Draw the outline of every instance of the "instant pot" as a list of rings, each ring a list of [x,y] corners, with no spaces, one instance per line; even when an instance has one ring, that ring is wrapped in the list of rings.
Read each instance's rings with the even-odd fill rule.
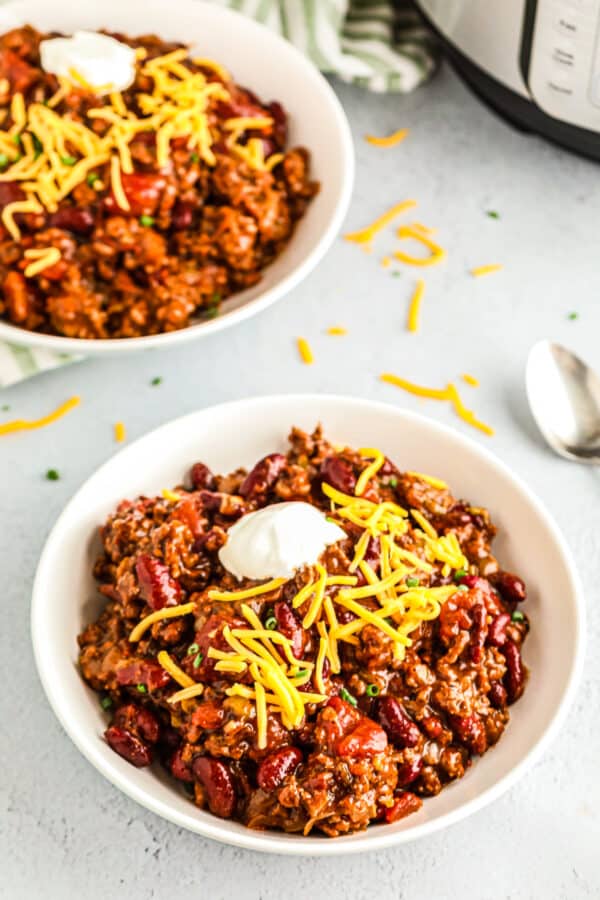
[[[495,109],[521,128],[536,132],[572,150],[600,160],[600,0],[415,0],[417,7],[442,40],[455,67],[476,93]]]

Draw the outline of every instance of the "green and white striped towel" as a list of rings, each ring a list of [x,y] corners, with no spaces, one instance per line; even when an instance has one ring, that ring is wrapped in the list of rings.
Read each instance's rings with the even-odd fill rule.
[[[212,0],[254,18],[285,37],[310,57],[321,70],[348,82],[379,92],[410,92],[430,76],[435,67],[434,41],[406,0]],[[0,342],[0,387],[10,385],[33,375],[82,358],[27,348]]]

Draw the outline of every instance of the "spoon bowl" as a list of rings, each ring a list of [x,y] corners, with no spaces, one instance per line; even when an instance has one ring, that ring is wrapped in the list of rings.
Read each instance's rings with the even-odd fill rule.
[[[573,353],[561,345],[544,340],[537,343],[530,351],[526,371],[526,390],[531,411],[539,429],[549,445],[555,452],[567,459],[593,464],[600,464],[600,379],[597,374]]]

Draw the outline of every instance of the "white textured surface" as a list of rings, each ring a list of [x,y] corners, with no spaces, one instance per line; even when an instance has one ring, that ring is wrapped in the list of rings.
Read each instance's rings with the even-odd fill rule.
[[[525,406],[522,371],[528,347],[542,335],[564,341],[599,367],[600,273],[597,248],[600,201],[598,167],[509,129],[473,100],[449,72],[445,72],[427,88],[408,98],[375,97],[347,88],[339,89],[355,131],[359,164],[356,191],[347,227],[361,227],[393,202],[411,195],[420,201],[417,219],[439,227],[440,242],[450,250],[447,266],[428,272],[421,335],[404,332],[406,302],[414,281],[411,271],[393,279],[376,261],[392,244],[390,233],[371,257],[341,240],[304,286],[261,316],[207,342],[135,358],[89,362],[15,386],[0,397],[19,417],[40,415],[77,391],[84,405],[49,430],[0,439],[2,627],[0,634],[2,804],[9,812],[0,819],[0,896],[16,900],[62,900],[80,893],[88,900],[164,898],[303,898],[326,894],[333,900],[464,898],[471,900],[599,897],[600,781],[598,777],[600,700],[598,554],[600,474],[553,458],[541,445]],[[376,380],[385,369],[438,387],[465,370],[481,378],[482,388],[462,391],[479,414],[497,427],[496,437],[484,440],[538,492],[561,523],[580,565],[588,597],[590,650],[578,698],[559,739],[525,781],[492,807],[430,840],[373,855],[327,860],[264,857],[203,841],[148,814],[103,781],[63,735],[44,698],[34,670],[29,641],[29,591],[44,538],[67,498],[114,450],[112,422],[123,419],[132,438],[175,416],[218,401],[273,391],[322,390],[366,396],[419,409],[451,424],[456,422],[450,410],[406,396]],[[395,150],[378,150],[362,142],[364,132],[385,133],[403,125],[412,128],[408,140]],[[299,364],[292,339],[299,333],[311,339],[317,360],[312,368]],[[503,273],[475,281],[465,274],[469,267],[496,261],[506,264]],[[331,323],[349,327],[347,338],[330,338],[322,332]],[[61,470],[60,482],[43,480],[48,466]],[[486,218],[485,209],[499,210],[500,221]],[[154,375],[164,376],[161,387],[148,386]],[[572,309],[581,314],[576,322],[565,318]]]

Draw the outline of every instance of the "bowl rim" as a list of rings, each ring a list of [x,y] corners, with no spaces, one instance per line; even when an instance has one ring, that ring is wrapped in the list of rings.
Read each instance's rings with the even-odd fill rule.
[[[236,309],[225,311],[214,318],[199,322],[175,331],[129,338],[86,339],[72,338],[24,329],[0,319],[0,340],[32,349],[85,356],[116,354],[179,345],[213,334],[257,314],[290,292],[307,277],[327,253],[340,230],[351,200],[355,176],[355,155],[351,129],[342,105],[331,85],[313,62],[292,43],[263,24],[244,15],[239,11],[200,0],[194,0],[194,5],[205,14],[231,21],[233,27],[242,20],[245,28],[280,45],[303,68],[306,84],[320,94],[328,104],[332,122],[339,136],[341,154],[337,160],[337,165],[342,175],[335,205],[315,246],[293,269],[282,277],[272,286]],[[10,0],[2,4],[2,12],[10,11],[28,0]],[[286,247],[281,255],[285,257]]]
[[[169,421],[150,431],[113,455],[87,478],[67,503],[48,535],[39,560],[32,591],[31,614],[31,635],[36,666],[41,683],[51,707],[67,734],[86,759],[112,784],[143,807],[179,826],[208,838],[231,845],[260,852],[299,856],[336,856],[382,849],[408,843],[457,823],[488,805],[509,790],[535,763],[556,737],[572,704],[582,673],[585,649],[585,603],[582,583],[572,553],[555,520],[524,480],[490,450],[454,429],[418,413],[383,402],[335,394],[295,393],[263,395],[208,406]],[[242,409],[246,412],[264,404],[280,404],[283,415],[288,402],[329,404],[346,407],[350,413],[365,410],[397,415],[399,421],[424,425],[441,436],[450,436],[466,450],[480,456],[511,481],[523,495],[550,533],[560,554],[571,589],[575,619],[575,636],[571,666],[562,690],[562,694],[545,730],[513,768],[487,788],[455,809],[407,830],[375,832],[370,829],[351,836],[351,842],[340,838],[308,838],[296,841],[269,831],[230,832],[225,820],[217,818],[209,822],[183,815],[110,768],[96,744],[85,735],[61,703],[59,685],[54,682],[51,669],[46,661],[43,621],[43,602],[47,568],[56,545],[60,544],[63,523],[83,492],[97,476],[109,469],[116,458],[135,454],[139,445],[149,438],[208,412]]]

